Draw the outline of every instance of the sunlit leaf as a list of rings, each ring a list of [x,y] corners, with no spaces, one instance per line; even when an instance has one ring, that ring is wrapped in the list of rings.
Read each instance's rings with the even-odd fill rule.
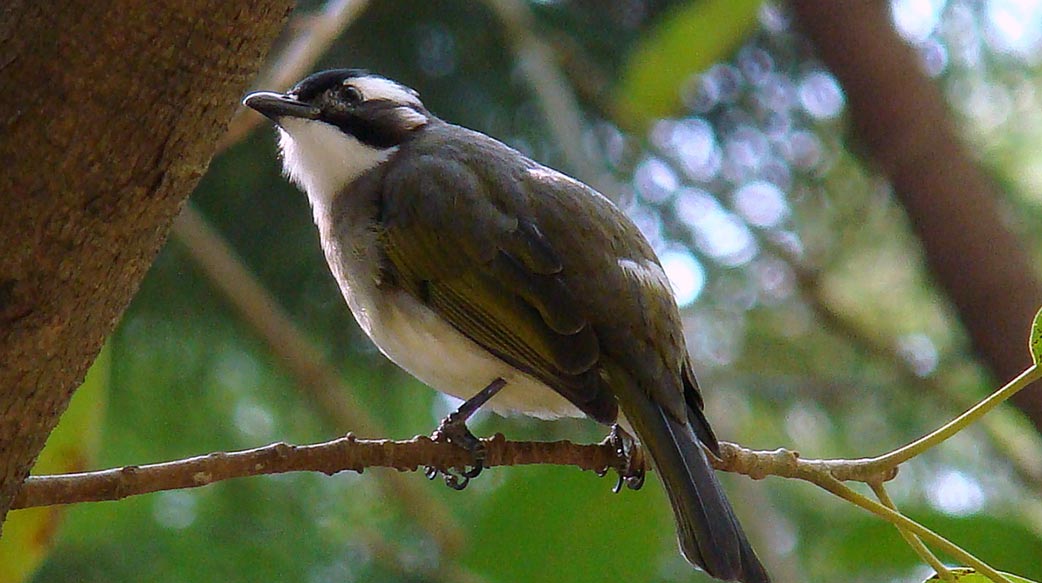
[[[992,580],[970,568],[957,568],[950,569],[957,583],[992,583]],[[1007,573],[1001,573],[1015,583],[1034,583],[1033,581],[1014,575]],[[932,581],[943,581],[937,574],[925,581],[928,583]]]
[[[75,393],[59,424],[51,434],[32,471],[34,475],[76,472],[87,469],[96,456],[110,371],[109,350],[106,345],[88,372],[83,384]],[[13,511],[3,526],[3,536],[0,540],[0,581],[13,583],[25,580],[32,574],[49,551],[63,516],[63,507],[56,506]]]
[[[636,128],[644,126],[656,118],[674,114],[681,106],[680,89],[692,75],[708,69],[711,65],[724,59],[740,44],[757,25],[757,15],[761,0],[704,0],[690,3],[662,19],[656,28],[648,33],[628,56],[622,72],[617,104],[624,120]]]
[[[1030,336],[1029,343],[1030,352],[1035,365],[1042,365],[1042,308],[1036,314],[1033,320]]]

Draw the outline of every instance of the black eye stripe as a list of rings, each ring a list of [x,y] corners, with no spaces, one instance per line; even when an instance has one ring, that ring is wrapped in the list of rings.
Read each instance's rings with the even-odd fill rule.
[[[321,120],[337,127],[343,132],[356,138],[365,144],[379,148],[388,148],[398,145],[407,139],[412,129],[401,124],[395,103],[384,100],[372,100],[364,103],[358,108],[353,110],[334,112],[326,112]]]

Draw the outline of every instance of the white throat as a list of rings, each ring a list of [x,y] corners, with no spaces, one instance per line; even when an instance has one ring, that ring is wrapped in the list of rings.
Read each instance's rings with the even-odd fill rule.
[[[379,149],[365,144],[335,127],[320,121],[295,118],[280,119],[279,142],[282,153],[284,173],[308,195],[316,222],[328,212],[335,195],[363,173],[385,161],[397,151],[397,147]]]

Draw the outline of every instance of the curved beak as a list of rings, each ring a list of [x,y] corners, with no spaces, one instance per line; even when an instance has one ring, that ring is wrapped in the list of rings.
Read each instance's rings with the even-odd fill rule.
[[[282,94],[264,91],[247,94],[243,100],[242,104],[253,109],[277,123],[281,118],[288,117],[316,120],[321,113],[320,109]]]

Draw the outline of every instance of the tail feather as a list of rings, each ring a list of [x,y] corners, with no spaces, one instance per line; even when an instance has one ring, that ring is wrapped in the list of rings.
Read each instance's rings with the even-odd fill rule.
[[[677,524],[678,539],[682,553],[691,562],[700,566],[709,574],[719,579],[749,583],[769,583],[770,578],[754,552],[703,451],[690,426],[673,420],[663,410],[658,414],[670,438],[672,452],[651,452],[673,508]],[[675,464],[658,458],[672,458],[677,456],[681,458],[682,464]],[[666,465],[672,468],[681,467],[682,472],[663,470]]]
[[[690,423],[678,421],[646,396],[624,405],[627,418],[650,453],[674,511],[680,548],[686,559],[717,579],[749,583],[770,583],[770,578],[749,543]]]

